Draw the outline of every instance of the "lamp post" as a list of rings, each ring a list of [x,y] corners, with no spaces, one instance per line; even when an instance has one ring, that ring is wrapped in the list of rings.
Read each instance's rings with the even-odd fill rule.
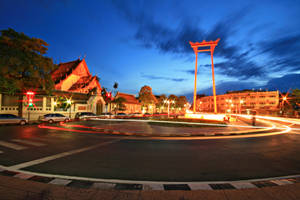
[[[176,104],[175,103],[175,101],[173,100],[163,100],[165,101],[163,102],[168,104],[168,117],[169,119],[170,109],[170,103]]]
[[[241,109],[242,105],[244,102],[244,100],[240,100],[239,113],[240,115],[241,113]]]
[[[69,116],[70,120],[71,118],[71,107],[72,103],[71,99],[67,99],[67,104],[70,105]]]

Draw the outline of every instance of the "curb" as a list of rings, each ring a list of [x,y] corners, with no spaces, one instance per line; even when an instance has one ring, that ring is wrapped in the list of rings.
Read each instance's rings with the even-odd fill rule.
[[[43,174],[30,172],[18,171],[12,171],[5,168],[0,167],[0,175],[13,177],[25,180],[40,182],[44,183],[64,186],[78,188],[94,188],[102,190],[166,190],[164,191],[171,190],[230,190],[256,188],[270,187],[277,186],[288,185],[296,183],[300,183],[300,175],[294,175],[290,176],[269,178],[261,179],[255,179],[239,181],[227,181],[205,182],[173,182],[162,182],[140,181],[136,181],[116,180],[111,181],[108,178],[106,183],[104,178],[103,181],[96,181],[91,178],[77,177],[63,176],[59,175]]]

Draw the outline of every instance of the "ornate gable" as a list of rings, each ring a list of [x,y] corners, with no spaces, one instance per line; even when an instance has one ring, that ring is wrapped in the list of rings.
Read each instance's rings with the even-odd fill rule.
[[[101,87],[100,85],[97,77],[92,77],[88,69],[85,59],[81,60],[77,60],[73,61],[59,64],[57,69],[52,72],[52,77],[55,83],[55,89],[58,90],[73,92],[87,93],[96,87],[97,88],[97,92],[100,93],[101,91]]]

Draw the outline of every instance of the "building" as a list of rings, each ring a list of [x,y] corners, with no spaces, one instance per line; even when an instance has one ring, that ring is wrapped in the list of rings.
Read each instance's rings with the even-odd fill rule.
[[[132,113],[142,113],[141,104],[135,96],[136,95],[129,94],[118,92],[115,97],[116,98],[123,98],[125,101],[121,104],[124,104],[124,111],[120,111],[127,114]]]
[[[245,90],[247,91],[229,92],[226,94],[221,95],[217,95],[217,108],[219,113],[248,113],[251,111],[255,111],[261,114],[273,114],[279,111],[279,91],[257,91]],[[213,96],[207,96],[198,98],[197,99],[196,103],[197,111],[204,112],[214,112],[214,107]]]
[[[77,112],[92,112],[99,114],[103,112],[105,108],[105,102],[101,95],[101,86],[97,77],[90,74],[85,59],[73,61],[59,64],[57,68],[51,73],[52,78],[55,84],[54,89],[51,95],[48,95],[40,89],[36,88],[32,89],[37,93],[34,97],[34,107],[28,108],[26,104],[26,95],[23,96],[23,117],[29,118],[31,120],[35,120],[42,115],[53,112],[60,113],[73,118]],[[6,94],[0,94],[0,113],[18,114],[18,96],[10,96]],[[61,106],[66,104],[67,100],[71,104],[67,106]]]

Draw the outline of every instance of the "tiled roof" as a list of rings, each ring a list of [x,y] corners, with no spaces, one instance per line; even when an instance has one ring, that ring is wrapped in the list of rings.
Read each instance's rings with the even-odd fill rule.
[[[64,80],[66,77],[72,73],[72,69],[73,70],[78,66],[81,61],[80,59],[77,60],[65,63],[63,63],[59,64],[57,69],[52,72],[52,78],[55,83],[59,82],[60,80]]]
[[[85,76],[83,77],[82,77],[74,84],[72,86],[69,90],[71,91],[86,87],[90,82],[92,79],[93,78],[89,76]]]
[[[140,104],[138,100],[136,99],[134,95],[130,94],[122,93],[118,92],[117,97],[121,97],[125,99],[127,101],[123,103],[132,104]]]

